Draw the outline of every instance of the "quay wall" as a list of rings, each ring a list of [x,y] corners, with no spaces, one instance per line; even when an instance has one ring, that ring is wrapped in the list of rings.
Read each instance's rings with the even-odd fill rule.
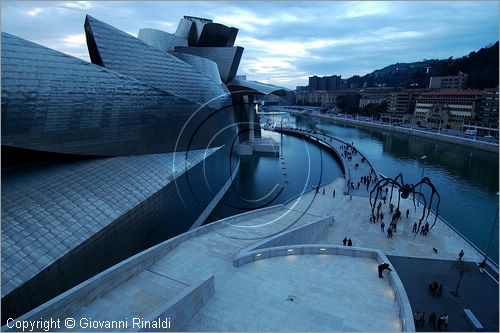
[[[496,153],[499,153],[499,145],[491,143],[485,142],[454,136],[429,132],[384,124],[375,123],[367,121],[358,120],[346,118],[336,117],[310,113],[306,113],[297,111],[286,111],[295,115],[300,115],[313,117],[323,119],[334,123],[343,124],[347,123],[353,125],[371,129],[374,128],[382,130],[386,130],[411,135],[453,144],[459,144],[468,147]]]

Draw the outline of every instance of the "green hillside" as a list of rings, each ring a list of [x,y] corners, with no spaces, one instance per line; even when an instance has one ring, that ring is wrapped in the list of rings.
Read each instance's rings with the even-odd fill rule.
[[[451,58],[443,60],[434,59],[411,63],[399,63],[388,66],[361,77],[357,75],[347,79],[347,86],[354,84],[356,88],[361,88],[366,83],[367,87],[381,85],[397,87],[428,87],[430,76],[437,76],[456,75],[460,72],[468,74],[468,88],[477,88],[479,89],[498,86],[499,70],[499,45],[498,41],[496,43],[472,52],[469,55],[456,59]]]

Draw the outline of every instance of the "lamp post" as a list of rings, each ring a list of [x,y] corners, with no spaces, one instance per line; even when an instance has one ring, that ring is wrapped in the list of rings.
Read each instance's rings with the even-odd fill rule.
[[[422,162],[422,170],[421,178],[422,180],[424,176],[425,164]],[[425,160],[428,157],[425,155],[421,156],[420,159],[421,161]],[[420,184],[419,187],[419,191],[421,194],[421,188],[422,184]],[[417,205],[419,208],[419,204],[420,200],[417,200]]]
[[[490,248],[492,239],[493,237],[494,229],[498,220],[498,213],[499,207],[498,198],[497,199],[497,206],[495,218],[493,222],[489,240],[488,244],[483,261],[486,262]],[[499,192],[497,192],[496,194],[497,198],[499,195]]]

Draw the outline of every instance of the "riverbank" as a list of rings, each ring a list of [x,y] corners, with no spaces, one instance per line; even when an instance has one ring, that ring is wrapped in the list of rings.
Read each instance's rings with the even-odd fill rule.
[[[416,129],[377,123],[368,121],[325,115],[289,110],[287,110],[290,114],[313,117],[329,121],[338,124],[349,124],[370,129],[376,128],[374,129],[386,130],[425,138],[453,144],[457,144],[476,149],[497,153],[499,152],[499,145],[487,142],[483,142],[476,140],[444,134],[440,134]]]

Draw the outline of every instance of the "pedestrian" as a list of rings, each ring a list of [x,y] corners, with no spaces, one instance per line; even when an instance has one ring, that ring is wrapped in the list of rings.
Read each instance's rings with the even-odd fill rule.
[[[333,191],[333,198],[335,198],[336,194],[335,188]]]
[[[388,238],[392,238],[392,234],[393,232],[392,228],[388,228],[387,231],[387,236]]]
[[[380,220],[382,221],[384,217],[383,213],[380,213]]]
[[[389,205],[390,210],[390,214],[393,214],[394,206],[395,205],[391,202]]]
[[[386,196],[388,193],[388,187],[386,187],[385,190]]]
[[[352,241],[349,237],[348,241],[347,245],[348,243],[348,246],[352,246]]]
[[[486,265],[486,261],[484,260],[477,266],[479,266],[479,270],[481,274],[483,274],[485,270]]]
[[[346,246],[347,240],[346,236],[343,240],[343,245]]]
[[[391,266],[387,263],[383,263],[383,264],[378,265],[378,270],[379,278],[383,278],[382,274],[385,269],[386,271],[386,269],[390,271],[392,271],[392,269],[388,266]]]
[[[443,317],[443,322],[445,329],[445,331],[448,331],[448,316],[446,312]]]
[[[319,186],[316,186],[316,195],[319,191]]]
[[[417,232],[417,223],[415,222],[413,226],[413,231],[412,229],[413,233],[415,233]]]
[[[463,248],[459,253],[459,260],[463,260],[462,259],[464,255],[464,253]]]
[[[380,226],[381,227],[381,231],[384,232],[385,232],[384,227],[385,229],[385,225],[383,221]]]
[[[420,317],[419,311],[418,311],[414,313],[414,323],[416,328],[418,328],[419,321]]]
[[[437,315],[435,311],[433,311],[429,317],[429,326],[433,326],[431,327],[436,328],[436,321]]]
[[[325,188],[323,188],[322,193],[324,196],[325,192]]]
[[[443,288],[443,284],[441,283],[440,283],[438,288],[437,291],[437,295],[441,297],[442,295]]]
[[[425,323],[425,312],[422,312],[419,319],[419,326],[423,328]]]
[[[357,186],[358,191],[360,187],[360,183],[358,181]]]
[[[388,197],[384,196],[383,201],[385,205],[386,203],[386,198]]]
[[[444,320],[443,315],[440,315],[437,320],[437,327],[440,332],[444,323]]]
[[[410,217],[409,216],[409,214],[410,212],[408,208],[406,211],[406,218]]]

